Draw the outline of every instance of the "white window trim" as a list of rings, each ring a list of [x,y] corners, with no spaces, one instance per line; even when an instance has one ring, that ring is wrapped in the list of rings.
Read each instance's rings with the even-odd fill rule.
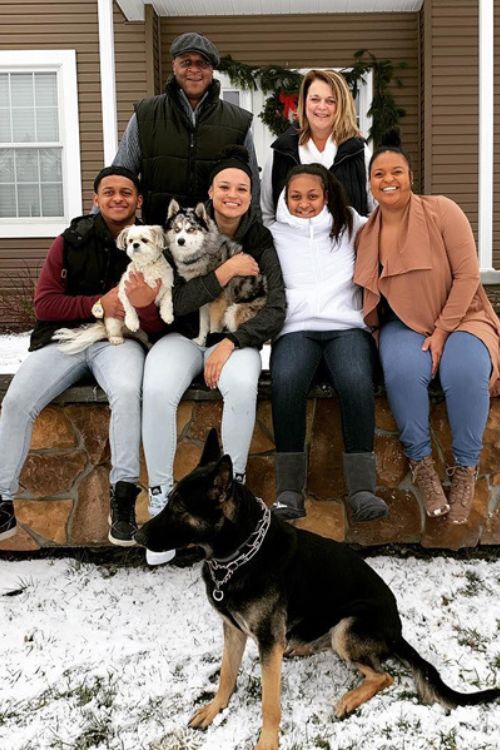
[[[494,165],[494,9],[493,0],[480,0],[479,7],[479,141],[479,179],[478,202],[478,239],[479,261],[481,269],[483,283],[499,283],[500,277],[500,270],[493,269],[493,219]]]
[[[61,141],[63,145],[62,166],[63,184],[64,216],[59,218],[28,217],[12,218],[0,218],[0,238],[16,237],[20,238],[31,237],[55,237],[65,229],[72,218],[82,214],[82,202],[79,123],[77,87],[76,54],[74,50],[18,50],[14,51],[0,51],[0,70],[9,72],[30,71],[58,71],[58,95]]]
[[[113,17],[113,0],[98,0],[99,42],[101,91],[104,161],[105,165],[111,165],[118,148],[117,127],[117,108],[115,62],[115,51]]]

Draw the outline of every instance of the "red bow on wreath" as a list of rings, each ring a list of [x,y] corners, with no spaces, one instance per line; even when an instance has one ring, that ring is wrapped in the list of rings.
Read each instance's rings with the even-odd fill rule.
[[[280,103],[283,107],[283,117],[287,119],[291,122],[297,118],[298,94],[288,94],[281,90],[278,95],[278,99]]]

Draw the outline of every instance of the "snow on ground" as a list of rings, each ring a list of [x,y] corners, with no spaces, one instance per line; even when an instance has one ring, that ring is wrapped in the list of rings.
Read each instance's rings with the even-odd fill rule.
[[[8,334],[0,335],[0,374],[8,374],[16,372],[19,366],[28,354],[29,338],[29,333],[23,333],[21,334]]]
[[[228,707],[205,734],[185,727],[194,708],[214,690],[222,649],[222,625],[205,596],[199,564],[185,570],[172,567],[147,568],[138,554],[125,564],[113,562],[95,564],[72,559],[0,560],[0,749],[5,750],[214,750],[250,750],[256,741],[260,720],[260,675],[256,647],[249,643],[241,668],[237,690]],[[285,660],[283,671],[282,726],[281,750],[498,750],[500,734],[500,704],[456,709],[447,714],[439,705],[425,706],[418,701],[408,671],[396,662],[389,662],[389,670],[395,677],[394,685],[364,705],[355,715],[341,722],[334,718],[332,705],[339,696],[359,682],[356,674],[328,652],[308,658]],[[500,644],[498,638],[500,615],[500,561],[466,560],[434,557],[427,560],[378,556],[368,561],[396,591],[407,639],[439,669],[446,682],[463,692],[500,684]]]

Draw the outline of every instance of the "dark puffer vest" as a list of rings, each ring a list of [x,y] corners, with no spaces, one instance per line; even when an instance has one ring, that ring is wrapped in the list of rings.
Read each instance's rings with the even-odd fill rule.
[[[367,180],[364,151],[365,141],[361,138],[353,137],[339,145],[334,161],[329,169],[343,185],[346,191],[349,203],[358,213],[364,216],[368,214],[367,192],[366,188]],[[299,131],[293,126],[275,140],[271,146],[274,150],[272,176],[273,200],[275,209],[289,172],[294,166],[300,164],[299,151]]]
[[[231,144],[243,144],[252,120],[252,115],[244,110],[220,99],[220,85],[218,81],[213,81],[193,123],[181,99],[181,91],[174,78],[166,84],[165,94],[142,100],[135,106],[142,157],[141,171],[144,201],[142,209],[143,220],[147,223],[162,224],[165,220],[168,203],[173,196],[184,206],[192,206],[207,200],[210,173],[222,148]]]
[[[73,296],[80,295],[103,295],[117,284],[122,274],[130,261],[127,255],[116,247],[115,241],[106,226],[100,214],[76,217],[62,235],[64,242],[64,262],[62,272],[65,276],[66,294]],[[73,328],[95,320],[91,318],[86,320],[58,321],[37,321],[30,339],[30,351],[39,349],[51,342],[52,333],[61,326]]]

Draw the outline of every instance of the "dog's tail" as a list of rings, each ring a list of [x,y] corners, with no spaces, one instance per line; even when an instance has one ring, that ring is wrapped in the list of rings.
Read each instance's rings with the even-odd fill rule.
[[[107,335],[103,321],[98,322],[74,329],[64,328],[57,329],[52,336],[52,340],[59,342],[59,350],[67,354],[75,354],[85,350],[89,346],[98,341],[106,339]]]
[[[471,693],[463,693],[455,691],[444,683],[435,667],[421,657],[411,645],[401,638],[394,649],[393,654],[407,663],[411,667],[416,683],[417,691],[422,701],[427,704],[438,702],[448,708],[454,708],[458,706],[466,706],[492,702],[500,697],[500,688],[493,688]]]

